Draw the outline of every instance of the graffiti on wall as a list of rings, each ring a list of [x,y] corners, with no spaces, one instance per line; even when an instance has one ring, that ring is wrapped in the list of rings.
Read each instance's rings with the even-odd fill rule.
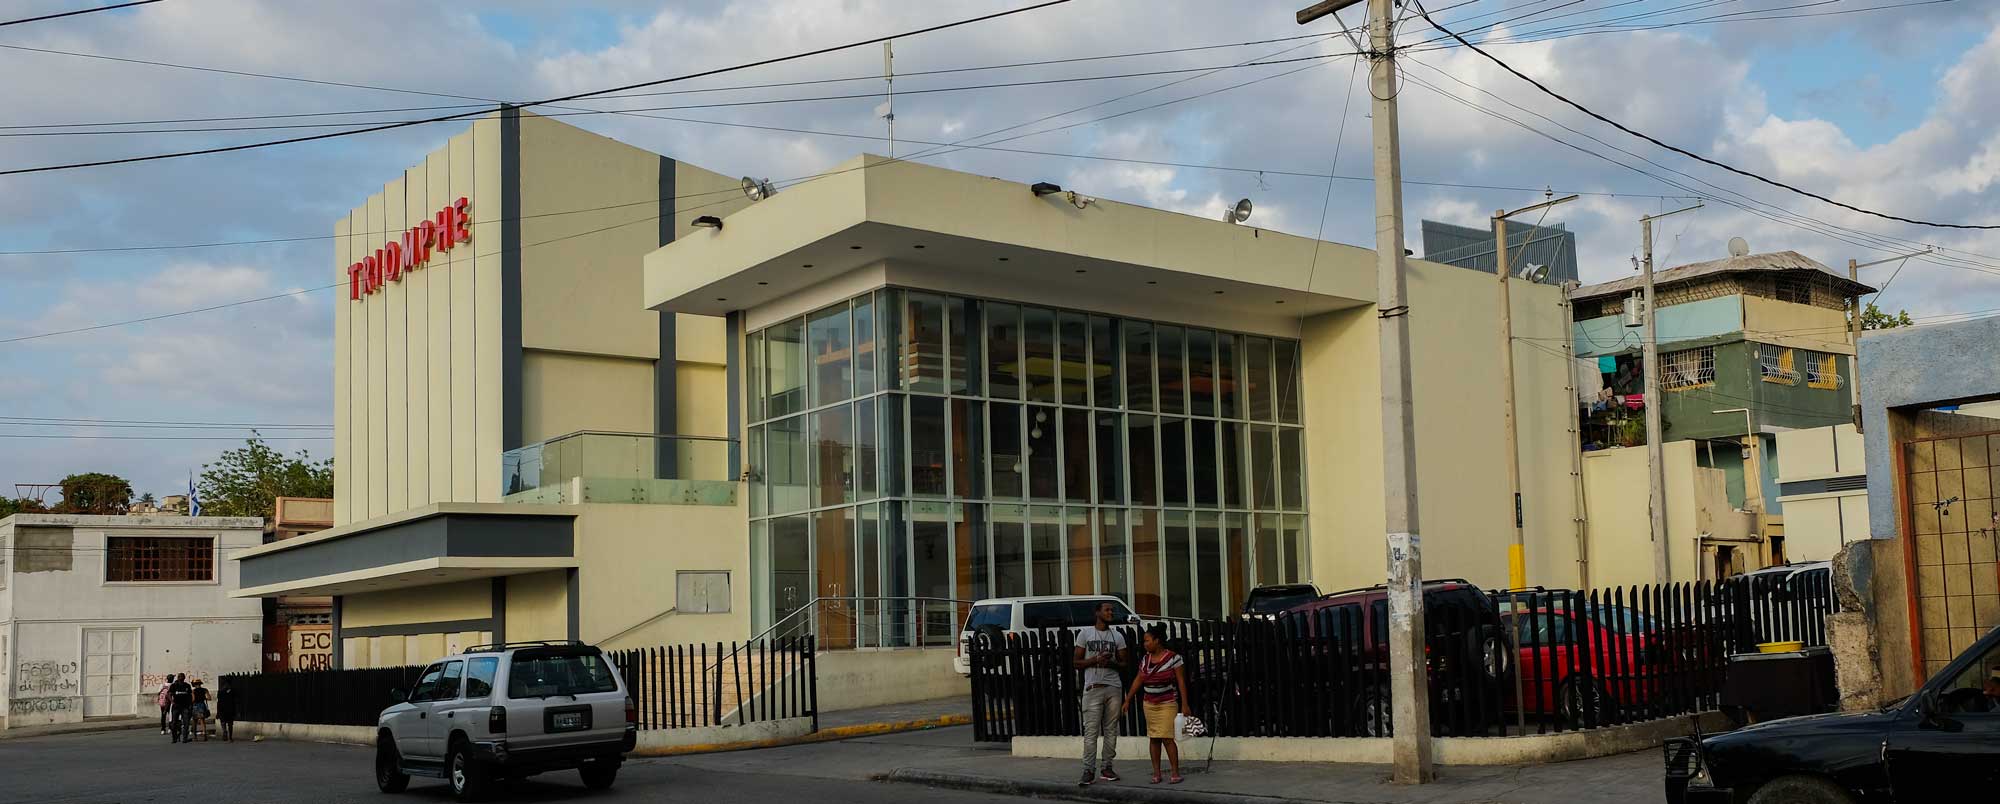
[[[20,715],[69,711],[79,699],[66,697],[40,697],[38,698],[18,698],[8,701],[9,715]]]
[[[78,691],[78,665],[75,661],[27,660],[17,664],[14,679],[16,695],[39,697],[73,695]]]

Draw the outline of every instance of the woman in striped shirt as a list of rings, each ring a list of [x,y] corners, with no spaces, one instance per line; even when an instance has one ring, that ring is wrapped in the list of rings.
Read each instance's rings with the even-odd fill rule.
[[[1186,691],[1185,669],[1181,657],[1166,648],[1166,632],[1164,626],[1156,624],[1146,629],[1141,641],[1145,652],[1133,685],[1124,702],[1126,708],[1130,708],[1133,696],[1143,696],[1143,710],[1153,771],[1152,784],[1161,782],[1160,756],[1163,745],[1171,763],[1170,783],[1177,784],[1183,781],[1175,732],[1176,715],[1188,715],[1188,698]]]

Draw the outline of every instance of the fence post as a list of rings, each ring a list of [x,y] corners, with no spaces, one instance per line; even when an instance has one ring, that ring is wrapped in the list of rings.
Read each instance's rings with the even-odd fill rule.
[[[816,733],[819,729],[819,714],[817,702],[816,651],[816,639],[808,634],[805,645],[806,651],[805,655],[806,671],[809,681],[810,696],[809,705],[811,709],[812,725],[812,731]]]

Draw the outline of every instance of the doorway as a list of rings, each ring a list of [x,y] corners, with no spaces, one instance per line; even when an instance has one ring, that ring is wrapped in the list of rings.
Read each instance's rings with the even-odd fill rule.
[[[137,628],[101,629],[83,629],[84,662],[83,683],[83,714],[84,718],[105,717],[129,717],[137,714],[138,681],[138,652],[139,632]]]

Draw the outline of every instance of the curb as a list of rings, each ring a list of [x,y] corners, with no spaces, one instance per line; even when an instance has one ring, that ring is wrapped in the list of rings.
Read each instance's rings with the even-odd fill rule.
[[[760,749],[841,740],[896,733],[966,725],[971,723],[970,715],[948,715],[939,717],[901,721],[861,724],[825,729],[797,737],[730,743],[698,744],[646,750],[637,750],[628,755],[635,757],[666,757]]]
[[[1080,787],[1072,783],[1011,779],[915,769],[899,769],[878,777],[880,781],[1012,796],[1121,804],[1328,804],[1323,801],[1174,789],[1148,786],[1142,787],[1101,783]]]
[[[26,726],[16,729],[0,730],[0,741],[81,734],[87,734],[146,729],[159,727],[156,720],[142,718],[130,721],[125,721],[89,724],[67,728],[51,728],[39,726]]]

